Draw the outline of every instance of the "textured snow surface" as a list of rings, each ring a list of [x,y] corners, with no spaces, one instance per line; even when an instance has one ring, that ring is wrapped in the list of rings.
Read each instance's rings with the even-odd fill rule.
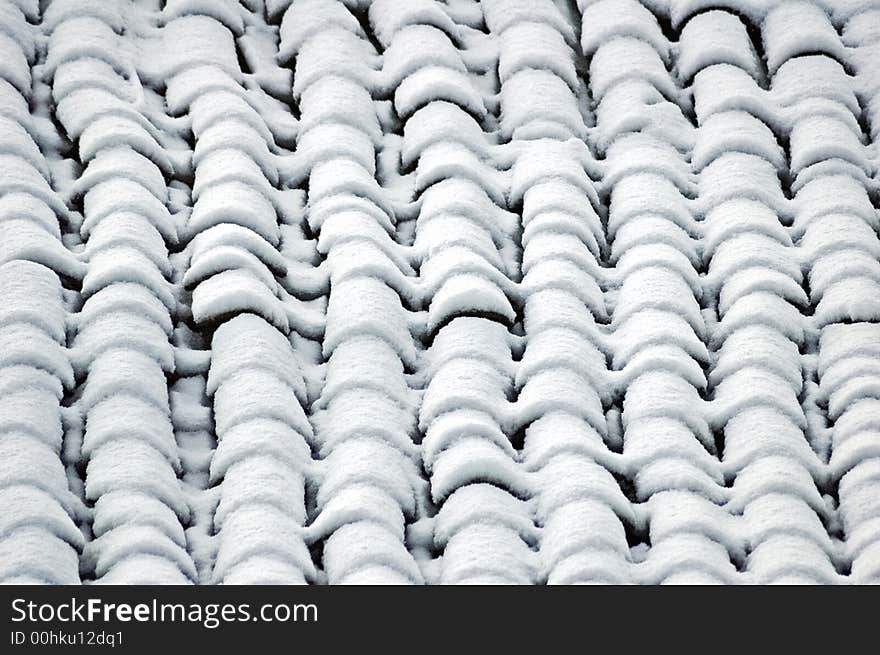
[[[879,583],[880,575],[880,1],[876,0],[53,0],[0,0],[0,581],[52,583],[332,584],[341,583]]]

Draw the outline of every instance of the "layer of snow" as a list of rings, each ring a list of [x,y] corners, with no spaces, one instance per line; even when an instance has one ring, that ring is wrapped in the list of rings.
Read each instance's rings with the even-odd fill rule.
[[[0,6],[0,501],[0,582],[297,584],[316,583],[860,583],[880,580],[880,219],[876,206],[880,101],[878,12],[870,0],[577,0],[411,0],[171,0],[165,3],[20,2]]]

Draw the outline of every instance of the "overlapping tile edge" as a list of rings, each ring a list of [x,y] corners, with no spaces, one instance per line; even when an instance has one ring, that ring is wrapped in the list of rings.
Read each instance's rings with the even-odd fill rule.
[[[876,143],[880,122],[880,5],[876,0],[615,0],[556,2],[549,0],[178,0],[135,2],[4,0],[0,7],[0,579],[8,583],[867,583],[880,581],[880,256]]]

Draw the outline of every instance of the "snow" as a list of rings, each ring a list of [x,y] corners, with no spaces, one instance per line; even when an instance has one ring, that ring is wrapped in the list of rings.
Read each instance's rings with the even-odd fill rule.
[[[502,87],[500,95],[501,109],[501,133],[504,138],[527,139],[548,137],[553,138],[583,137],[585,133],[583,118],[578,107],[576,98],[564,81],[556,75],[546,70],[525,69],[509,78]]]
[[[757,582],[767,584],[783,580],[792,585],[792,579],[802,583],[815,584],[832,584],[836,582],[837,574],[827,555],[811,540],[804,537],[791,535],[781,535],[772,537],[755,548],[751,557],[753,571]]]
[[[132,350],[146,358],[143,362],[144,367],[149,362],[159,367],[161,371],[173,371],[174,356],[165,331],[160,324],[146,316],[140,316],[119,308],[117,311],[101,315],[80,324],[74,346],[70,352],[71,358],[78,370],[106,353],[110,353],[109,360],[118,355],[117,349]],[[104,365],[112,368],[112,360]]]
[[[216,430],[221,433],[239,424],[255,418],[272,418],[280,421],[302,434],[310,434],[310,428],[302,408],[298,403],[289,403],[290,390],[277,385],[279,378],[268,371],[249,368],[235,372],[214,392],[214,406]]]
[[[233,248],[252,254],[272,272],[277,275],[282,275],[286,273],[287,267],[286,261],[270,243],[261,237],[254,231],[243,226],[231,223],[221,223],[199,231],[190,242],[191,256],[193,261],[203,256],[211,258],[211,253],[220,248]]]
[[[825,115],[799,119],[791,131],[790,139],[791,157],[790,168],[795,175],[808,166],[830,159],[836,158],[851,162],[870,175],[873,169],[859,140],[859,136],[840,121]]]
[[[310,459],[309,448],[301,435],[311,435],[311,428],[296,397],[305,395],[304,381],[298,372],[286,338],[267,322],[251,314],[242,314],[220,326],[214,333],[206,392],[213,397],[214,417],[219,443],[211,458],[210,473],[212,479],[221,481],[219,502],[211,518],[219,540],[212,576],[216,582],[302,582],[315,576],[300,532],[305,517],[303,469]],[[250,397],[251,403],[238,403],[238,397]],[[254,536],[243,540],[243,532]],[[264,568],[259,565],[263,561],[271,563]]]
[[[844,48],[836,31],[824,11],[818,5],[800,0],[781,3],[768,12],[762,26],[762,35],[766,50],[768,72],[772,75],[784,62],[800,54],[820,52],[840,61],[846,59]]]
[[[349,275],[370,275],[370,271],[374,271],[372,276],[382,278],[394,287],[407,287],[406,277],[413,275],[413,269],[410,263],[410,253],[408,249],[397,244],[383,228],[365,212],[354,209],[349,210],[343,209],[332,216],[330,222],[322,226],[321,234],[317,242],[317,252],[327,256],[328,265],[333,280],[339,280]]]
[[[724,63],[740,67],[754,77],[759,77],[759,62],[745,26],[738,16],[723,10],[710,10],[695,16],[687,22],[681,31],[677,66],[679,75],[685,80],[691,80],[696,73],[710,66]]]
[[[149,159],[130,147],[125,145],[102,153],[101,157],[90,161],[81,175],[75,182],[71,188],[71,195],[76,196],[86,193],[95,186],[116,177],[124,177],[137,183],[149,190],[159,200],[164,202],[167,197],[167,191],[161,170]]]
[[[451,215],[462,216],[488,231],[496,245],[502,243],[513,230],[513,215],[492,203],[482,188],[472,181],[453,178],[436,183],[422,193],[420,210],[418,218],[419,228],[425,223]]]
[[[667,61],[669,54],[669,44],[654,16],[650,10],[635,0],[602,0],[588,4],[583,8],[580,43],[582,53],[588,57],[594,54],[600,46],[615,37],[632,37],[647,43]],[[685,56],[682,52],[681,57]]]
[[[867,429],[852,436],[847,436],[840,431],[835,430],[835,440],[833,446],[833,453],[829,462],[834,479],[841,479],[850,471],[858,467],[861,462],[877,457],[877,445],[876,441],[877,429]]]
[[[48,445],[28,435],[15,431],[10,431],[3,435],[3,462],[0,468],[0,478],[5,486],[27,485],[44,492],[52,497],[53,502],[61,507],[72,519],[80,517],[86,513],[79,499],[68,488],[64,470],[57,452]]]
[[[609,236],[613,237],[618,227],[630,219],[645,213],[649,213],[662,216],[688,232],[696,232],[693,215],[686,199],[678,188],[667,177],[652,173],[635,173],[622,179],[612,190],[609,211],[608,228]],[[708,174],[705,169],[700,178],[701,187]]]
[[[532,520],[528,504],[519,500],[490,484],[480,483],[461,487],[445,502],[442,513],[438,514],[434,528],[434,540],[437,545],[444,546],[459,532],[472,523],[490,523],[502,525],[518,533],[525,542],[531,544],[538,540],[538,531]]]
[[[563,504],[552,512],[544,522],[541,541],[541,552],[542,568],[546,573],[557,572],[569,561],[581,553],[591,555],[590,560],[601,552],[622,562],[628,558],[628,549],[624,528],[616,514],[607,505],[594,499],[585,498]],[[580,575],[589,575],[585,570]]]
[[[235,115],[227,119],[215,121],[209,124],[198,133],[198,137],[191,161],[198,171],[203,159],[219,151],[229,156],[231,149],[239,150],[253,161],[271,184],[278,184],[278,163],[271,153],[267,144],[258,130],[246,122],[241,115]]]
[[[60,540],[66,541],[72,549],[80,550],[84,543],[84,537],[71,520],[71,518],[49,493],[32,486],[24,484],[11,484],[0,490],[0,497],[10,508],[15,507],[14,511],[9,511],[0,521],[0,534],[7,538],[14,533],[31,529],[44,530]]]
[[[536,234],[528,242],[523,256],[522,269],[524,277],[528,276],[533,271],[537,272],[542,268],[547,269],[549,260],[557,259],[561,261],[578,267],[584,273],[593,278],[603,279],[605,277],[601,268],[591,252],[587,251],[583,243],[577,235],[565,231],[557,232],[546,230],[536,230]],[[602,291],[590,289],[591,293],[583,296],[588,297],[600,294]],[[596,313],[604,314],[604,310],[600,310]],[[600,300],[596,304],[601,306]]]
[[[649,417],[649,418],[630,421],[624,451],[628,465],[638,472],[636,476],[637,490],[646,496],[650,495],[652,486],[657,485],[658,489],[669,488],[670,481],[676,478],[662,477],[661,473],[668,474],[676,468],[680,474],[683,470],[682,465],[688,465],[703,483],[708,483],[710,491],[708,495],[712,499],[711,487],[713,482],[718,483],[722,481],[721,468],[717,460],[694,436],[684,423],[676,419],[665,417]]]
[[[661,416],[676,419],[688,426],[697,438],[710,448],[710,436],[705,414],[706,410],[695,389],[676,374],[658,370],[641,376],[630,384],[624,402],[623,420],[624,428],[631,421]]]
[[[166,411],[144,398],[131,394],[118,393],[91,406],[88,411],[86,431],[81,450],[83,457],[89,457],[103,446],[120,437],[130,437],[149,445],[166,457],[175,470],[180,470],[180,463],[171,423]]]
[[[221,480],[229,467],[237,462],[244,461],[251,455],[270,455],[293,470],[304,469],[310,460],[309,446],[304,436],[300,434],[293,428],[274,418],[254,418],[236,425],[226,430],[211,458],[211,480]]]
[[[583,194],[585,187],[579,188],[573,184],[563,183],[553,180],[541,180],[523,193],[523,247],[528,244],[532,236],[539,233],[544,226],[551,232],[558,227],[564,227],[565,231],[574,233],[583,241],[594,256],[599,257],[599,250],[607,243],[600,219],[591,203],[584,202]]]
[[[408,167],[418,161],[421,155],[433,145],[439,142],[452,140],[465,146],[488,160],[491,151],[481,127],[474,118],[453,103],[442,100],[438,100],[428,104],[411,115],[404,126],[401,156],[401,163]]]
[[[301,132],[297,141],[298,157],[303,162],[302,166],[309,172],[317,163],[336,158],[347,158],[359,164],[373,176],[376,172],[376,167],[374,148],[368,134],[358,127],[341,124],[330,123],[317,125]]]
[[[400,85],[406,78],[425,66],[436,66],[463,73],[467,72],[461,55],[454,45],[450,37],[444,32],[427,24],[415,24],[395,33],[389,42],[382,56],[382,75],[384,85],[393,89]]]
[[[305,520],[304,489],[304,481],[302,475],[272,456],[260,455],[253,455],[233,463],[225,470],[222,485],[222,495],[214,515],[214,522],[216,529],[222,532],[226,518],[243,508],[250,506],[271,507],[283,513],[299,524]]]
[[[490,442],[479,437],[461,437],[439,454],[433,465],[431,473],[431,496],[435,503],[444,502],[448,496],[464,485],[479,482],[489,482],[518,496],[525,497],[531,494],[531,482],[521,467],[499,448]]]
[[[377,69],[381,63],[368,42],[343,29],[337,29],[313,35],[303,46],[297,54],[292,91],[295,97],[299,97],[313,84],[328,75],[334,74],[348,79],[362,87],[369,88],[378,83]]]
[[[138,56],[138,73],[143,81],[160,86],[180,72],[198,65],[208,65],[215,66],[235,78],[241,75],[233,43],[233,36],[225,26],[213,19],[203,15],[190,15],[177,18],[168,22],[155,37],[147,37],[135,42]],[[173,46],[185,42],[187,46],[184,50]]]
[[[78,564],[79,558],[77,551],[63,540],[41,527],[35,526],[29,526],[18,529],[0,540],[0,580],[10,584],[78,584],[79,580]]]
[[[369,4],[369,18],[377,39],[385,48],[389,47],[401,32],[408,31],[406,27],[423,25],[430,26],[448,34],[451,39],[457,40],[459,31],[457,25],[450,18],[441,6],[436,5],[428,0],[415,0],[409,3],[400,3],[393,0],[378,0]]]
[[[423,581],[422,574],[400,540],[394,535],[375,523],[366,521],[360,521],[345,524],[326,540],[324,557],[326,574],[329,584],[417,584]]]
[[[841,63],[826,56],[818,55],[807,55],[788,60],[778,68],[772,80],[772,93],[777,102],[784,106],[792,106],[819,98],[831,100],[844,105],[857,117],[860,111],[855,91],[850,84],[850,79]],[[809,90],[803,88],[809,80]]]
[[[72,387],[74,383],[73,371],[63,348],[40,328],[32,324],[21,323],[4,326],[0,330],[0,353],[0,362],[4,366],[24,365],[48,371],[58,378],[68,388]]]
[[[180,574],[178,584],[193,580],[196,574],[192,561],[182,547],[174,543],[158,529],[151,526],[122,526],[104,533],[84,547],[82,558],[86,565],[95,570],[96,575],[105,576],[117,566],[145,556],[158,558],[176,566]]]
[[[431,102],[442,100],[456,104],[478,119],[483,119],[487,113],[482,99],[468,82],[465,74],[445,66],[430,65],[421,68],[404,79],[394,91],[394,106],[399,116],[407,117]]]
[[[522,22],[511,26],[502,33],[501,38],[498,69],[499,81],[503,84],[521,70],[532,69],[548,70],[563,79],[575,92],[579,86],[573,54],[560,33],[549,24],[542,23]]]
[[[309,202],[316,204],[325,199],[338,195],[354,195],[372,202],[381,210],[388,214],[392,214],[392,208],[386,194],[382,188],[368,170],[356,162],[344,157],[339,157],[321,162],[312,168],[309,190]]]
[[[769,100],[768,95],[748,73],[740,67],[725,63],[706,67],[696,74],[693,81],[694,110],[701,125],[712,114],[725,111],[738,110],[745,111],[760,119],[772,128],[784,121],[779,108]]]
[[[776,5],[776,1],[769,3],[759,0],[724,0],[720,2],[709,0],[658,0],[649,0],[647,4],[655,9],[663,6],[663,12],[668,14],[674,28],[680,28],[683,22],[704,10],[721,7],[744,15],[752,22],[758,24],[764,16],[768,7]]]
[[[25,15],[17,8],[11,4],[7,4],[0,10],[0,14],[3,18],[4,32],[15,40],[28,61],[29,65],[35,64],[35,42],[34,35],[30,32]]]
[[[737,152],[730,152],[715,160],[702,171],[700,177],[700,195],[699,204],[702,211],[707,212],[723,202],[743,197],[759,201],[781,214],[786,212],[785,199],[776,171],[770,162],[758,156]]]
[[[310,526],[309,531],[310,538],[315,539],[324,538],[348,524],[364,521],[377,525],[391,533],[402,542],[405,518],[397,501],[383,489],[369,484],[361,484],[353,483],[339,490],[335,494],[321,509],[321,513]]]
[[[157,361],[145,354],[135,350],[115,351],[109,348],[114,344],[108,344],[107,349],[93,358],[89,365],[89,376],[78,405],[84,413],[88,413],[94,406],[107,399],[122,393],[128,393],[138,399],[162,409],[168,407],[168,391],[164,381],[164,373]]]
[[[422,445],[422,458],[427,471],[431,471],[439,455],[458,440],[470,436],[478,437],[487,441],[500,449],[510,457],[514,457],[515,453],[507,437],[491,416],[477,410],[461,409],[457,411],[444,413],[432,420],[425,432],[425,436]]]
[[[595,205],[599,204],[597,193],[587,173],[584,168],[592,167],[593,162],[583,150],[570,142],[564,147],[543,142],[528,144],[520,154],[513,168],[510,183],[509,202],[515,206],[524,197],[527,190],[541,182],[550,181],[564,181],[575,187]],[[577,161],[583,157],[587,161]]]
[[[184,519],[189,515],[189,508],[182,497],[180,483],[171,467],[158,451],[148,445],[124,438],[119,438],[104,445],[94,453],[89,460],[87,468],[86,498],[94,500],[114,490],[123,490],[148,494],[161,501],[173,510],[179,518]],[[129,521],[137,522],[137,517],[129,517]]]
[[[375,0],[176,1],[127,5],[59,0],[43,8],[25,0],[0,7],[0,502],[11,509],[0,519],[0,581],[11,582],[297,584],[860,583],[880,580],[880,363],[880,242],[877,237],[877,13],[870,1],[540,0]]]
[[[423,484],[412,460],[392,445],[370,438],[351,438],[336,445],[333,450],[321,463],[320,486],[316,498],[316,503],[319,508],[324,506],[341,490],[352,485],[368,485],[380,489],[392,497],[403,512],[410,516],[415,512],[416,498],[419,488]]]
[[[756,325],[741,328],[728,337],[719,351],[719,356],[709,376],[709,381],[716,385],[729,376],[744,368],[760,367],[770,371],[787,381],[790,388],[800,393],[802,386],[801,370],[797,345],[787,339],[781,334],[766,326]]]
[[[184,279],[184,283],[188,288],[192,288],[214,275],[227,270],[237,270],[246,271],[254,276],[268,288],[275,288],[275,278],[265,265],[247,250],[232,246],[216,246],[206,253],[193,257]]]
[[[657,493],[651,497],[647,509],[651,516],[650,536],[652,543],[662,542],[683,533],[699,534],[724,545],[732,561],[741,563],[746,557],[746,545],[735,516],[730,515],[725,509],[697,494],[677,490]]]
[[[564,36],[568,42],[574,43],[574,28],[566,21],[553,1],[543,0],[536,2],[529,0],[489,0],[483,4],[483,11],[486,24],[491,33],[502,34],[511,26],[523,22],[546,23]]]
[[[697,170],[701,170],[726,153],[733,151],[759,156],[770,162],[780,171],[784,171],[787,165],[784,152],[770,128],[759,119],[744,111],[725,111],[712,114],[702,122],[699,129],[699,138],[692,154],[692,163]]]
[[[641,133],[635,133],[618,137],[606,152],[605,168],[602,172],[602,187],[612,188],[624,178],[635,173],[644,172],[656,173],[674,182],[684,194],[691,195],[696,192],[695,180],[688,165],[667,141]]]
[[[819,516],[801,499],[788,495],[771,493],[752,501],[745,510],[743,515],[749,531],[752,535],[751,540],[756,544],[773,537],[773,533],[800,533],[821,547],[832,560],[836,558],[836,546],[822,525]]]
[[[627,220],[618,230],[611,246],[611,261],[617,263],[629,252],[636,249],[641,253],[650,251],[655,262],[665,250],[668,254],[676,259],[683,258],[693,266],[698,263],[697,244],[702,245],[708,257],[708,234],[699,242],[683,229],[660,216],[648,214]],[[637,264],[638,260],[630,255],[629,260]],[[687,274],[683,265],[681,272]]]
[[[50,269],[34,262],[14,260],[0,265],[0,290],[3,300],[0,304],[0,326],[14,326],[19,323],[32,325],[43,331],[56,342],[63,342],[65,338],[65,318],[61,286],[57,278]]]
[[[86,217],[82,224],[81,235],[87,238],[103,221],[107,221],[123,212],[129,212],[146,218],[166,242],[175,243],[177,239],[177,229],[174,221],[166,206],[139,183],[125,178],[115,177],[91,187],[84,197],[84,213]]]
[[[194,15],[202,15],[214,18],[232,31],[235,36],[240,36],[244,30],[244,24],[242,12],[236,10],[235,6],[227,0],[219,2],[212,2],[204,0],[169,0],[164,6],[162,13],[164,18],[169,21],[181,16]]]
[[[872,227],[880,225],[877,215],[873,209],[866,189],[850,176],[839,174],[834,174],[815,179],[799,189],[793,202],[794,216],[794,236],[801,236],[817,218],[831,214],[849,214],[859,218]]]
[[[254,72],[251,79],[255,80],[262,89],[276,97],[286,97],[292,81],[292,70],[280,67],[275,60],[278,46],[278,38],[277,31],[259,26],[249,25],[244,29],[244,34],[238,37],[237,42],[248,68]]]
[[[650,584],[735,584],[737,579],[736,570],[724,546],[701,534],[691,533],[673,535],[653,545],[648,558],[640,567],[640,582]]]
[[[838,269],[842,266],[850,267],[855,256],[864,261],[863,266],[871,271],[868,275],[858,270],[851,272],[846,278],[833,282],[824,290],[816,308],[814,320],[819,327],[838,322],[876,320],[879,310],[876,292],[880,287],[880,282],[877,278],[877,260],[861,254],[853,253],[841,253],[836,257],[827,257],[828,265]]]
[[[290,584],[313,578],[314,572],[306,546],[299,534],[299,528],[294,519],[285,512],[270,505],[258,505],[241,507],[228,516],[219,535],[215,566],[213,570],[213,582],[235,584],[236,579],[243,583],[257,583],[267,578],[278,583]],[[260,566],[263,560],[273,561],[274,566],[264,569]]]
[[[77,16],[61,21],[52,29],[48,44],[48,52],[45,62],[44,76],[51,77],[60,65],[70,60],[81,58],[91,58],[103,61],[111,66],[122,76],[128,72],[124,59],[125,51],[120,45],[119,35],[105,21],[96,16]]]
[[[124,27],[123,16],[118,7],[93,0],[60,0],[47,7],[42,16],[44,26],[52,31],[64,22],[85,16],[96,18],[111,27],[115,32],[121,32]]]
[[[280,30],[281,41],[277,60],[285,64],[296,55],[310,38],[327,30],[341,27],[356,35],[363,35],[363,31],[357,20],[342,4],[326,0],[300,0],[290,3],[290,8],[283,14]]]
[[[173,326],[168,309],[147,287],[133,282],[115,282],[111,285],[104,288],[100,292],[90,296],[84,303],[79,313],[70,317],[70,321],[78,327],[87,325],[104,314],[110,314],[116,311],[125,311],[148,318],[154,323],[161,327],[166,334],[171,334]]]
[[[407,406],[415,400],[403,376],[403,365],[389,342],[369,335],[359,338],[353,338],[340,343],[328,360],[321,396],[313,407],[320,408],[328,406],[334,398],[346,392],[358,389],[371,388],[402,406]],[[373,376],[375,366],[390,374],[377,378]]]
[[[88,161],[86,153],[100,149],[91,145],[93,141],[103,138],[108,141],[111,135],[85,136],[86,128],[90,127],[97,119],[113,117],[119,125],[133,124],[128,129],[139,133],[138,127],[149,135],[145,139],[156,138],[156,131],[152,124],[131,105],[110,92],[99,89],[85,87],[71,91],[58,101],[56,111],[59,120],[72,140],[86,138],[87,143],[80,143],[81,160]],[[95,131],[91,130],[90,135]]]
[[[60,451],[62,440],[62,427],[57,396],[45,387],[41,389],[28,389],[16,391],[8,391],[0,402],[0,424],[5,432],[17,432],[30,435],[36,439],[44,441],[55,451]]]
[[[703,320],[697,304],[685,279],[680,275],[664,266],[641,267],[637,270],[629,272],[621,288],[615,308],[613,324],[617,325],[624,322],[631,316],[647,308],[655,308],[673,312],[685,319],[700,337],[704,334]]]
[[[503,189],[504,177],[481,161],[471,150],[461,143],[434,143],[424,150],[421,155],[415,178],[414,191],[418,193],[435,183],[444,179],[452,178],[469,179],[480,185],[493,202],[501,205],[504,201],[504,193]]]
[[[441,366],[433,376],[424,396],[420,413],[420,424],[425,427],[439,414],[461,408],[472,409],[485,412],[491,416],[499,423],[503,424],[505,416],[505,388],[509,383],[504,375],[493,366],[484,362],[459,359],[454,359]]]
[[[600,46],[590,62],[591,88],[595,102],[601,102],[608,89],[627,79],[634,78],[647,81],[669,100],[674,102],[678,92],[658,53],[648,43],[629,37],[617,37]]]
[[[29,66],[24,53],[16,41],[5,34],[0,34],[0,55],[2,55],[0,67],[0,77],[6,80],[19,92],[25,97],[29,96],[32,82]]]
[[[264,321],[253,315],[243,314],[227,322],[216,331],[212,343],[212,366],[209,372],[206,391],[211,394],[236,372],[239,367],[255,367],[264,368],[286,382],[303,403],[306,393],[303,378],[291,360],[289,344],[282,334],[272,328]],[[246,344],[246,348],[242,348],[241,341]]]
[[[335,286],[336,293],[331,296],[327,308],[327,325],[323,348],[325,356],[329,357],[342,342],[353,337],[370,334],[388,342],[405,364],[414,365],[416,360],[415,348],[404,316],[400,310],[400,299],[392,290],[374,278],[361,277],[345,280]]]
[[[627,79],[607,90],[596,110],[596,142],[598,150],[602,152],[619,136],[632,132],[639,132],[660,137],[674,147],[680,150],[690,149],[693,144],[693,129],[679,106],[667,101],[651,83],[637,79]]]
[[[523,387],[520,393],[517,405],[518,421],[524,425],[543,415],[557,411],[562,411],[581,418],[600,431],[605,425],[599,396],[596,391],[585,384],[587,378],[567,368],[561,367],[549,368],[533,375]],[[558,386],[558,391],[554,394],[547,390]]]
[[[585,584],[625,584],[631,581],[629,571],[621,558],[606,550],[596,550],[586,549],[567,558],[557,564],[547,577],[547,584],[558,585]]]
[[[757,275],[765,271],[782,273],[799,284],[802,280],[801,268],[791,247],[787,247],[771,237],[766,235],[745,232],[731,236],[714,251],[706,279],[708,285],[724,285],[726,291],[732,276],[741,271],[752,269],[752,274]],[[724,306],[730,306],[733,302],[726,302]],[[725,311],[722,305],[719,310]],[[719,301],[723,299],[723,292]]]
[[[32,122],[33,118],[29,111],[26,97],[24,96],[5,79],[0,76],[0,114],[12,120],[26,129],[30,132],[33,130]]]
[[[27,131],[14,120],[4,117],[0,119],[0,133],[2,133],[1,147],[3,152],[22,158],[35,168],[49,181],[50,175],[48,167],[37,145]]]
[[[642,523],[636,512],[638,508],[633,506],[616,484],[610,472],[586,456],[564,453],[548,460],[535,477],[541,482],[541,494],[537,497],[536,516],[540,523],[545,523],[551,520],[554,513],[557,509],[572,503],[582,504],[590,502],[601,503],[613,511],[621,520],[637,528]]]
[[[213,185],[205,189],[195,204],[187,226],[190,233],[194,235],[206,229],[222,223],[230,223],[243,226],[250,229],[274,245],[278,244],[279,238],[276,212],[270,201],[253,186],[237,181],[228,181]]]
[[[121,282],[128,282],[138,284],[147,288],[171,310],[175,309],[175,301],[172,289],[157,266],[140,249],[123,245],[104,248],[91,254],[88,269],[83,278],[82,293],[86,298],[110,285]]]
[[[451,537],[445,545],[440,580],[441,584],[535,584],[538,578],[538,563],[535,555],[515,531],[503,525],[493,523],[472,523]]]
[[[347,390],[336,395],[325,411],[314,416],[317,431],[321,434],[320,453],[324,454],[332,450],[339,444],[353,438],[368,437],[390,444],[404,453],[415,454],[411,439],[414,421],[405,404],[400,404],[389,398],[380,390],[367,389]],[[356,413],[356,418],[344,419],[350,413]]]
[[[140,123],[139,114],[126,116],[109,112],[96,117],[85,126],[79,138],[79,153],[82,160],[86,163],[103,150],[126,144],[152,161],[166,173],[172,172],[176,166],[174,162],[158,143],[148,128]]]
[[[335,75],[329,75],[316,81],[303,92],[300,99],[301,117],[300,130],[304,132],[312,127],[325,123],[337,122],[354,126],[364,130],[377,144],[381,141],[382,133],[369,92],[352,81]]]
[[[37,169],[28,163],[22,158],[0,152],[0,189],[4,196],[21,193],[31,196],[31,204],[34,200],[44,203],[59,217],[67,217],[70,213],[49,186],[46,180]]]

